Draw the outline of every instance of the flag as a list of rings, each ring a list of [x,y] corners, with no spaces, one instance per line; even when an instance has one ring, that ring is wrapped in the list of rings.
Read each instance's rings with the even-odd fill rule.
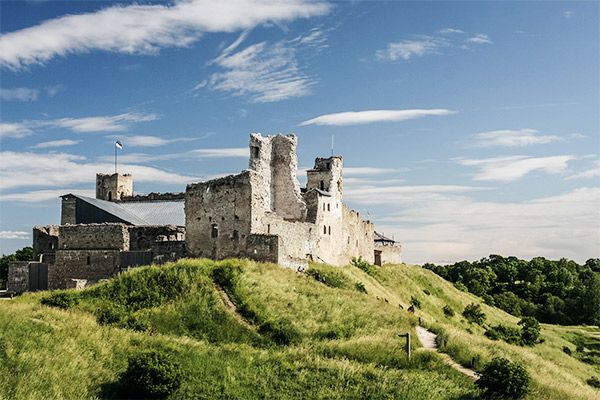
[[[122,149],[123,145],[122,144],[119,140],[116,140],[116,147],[120,149]]]

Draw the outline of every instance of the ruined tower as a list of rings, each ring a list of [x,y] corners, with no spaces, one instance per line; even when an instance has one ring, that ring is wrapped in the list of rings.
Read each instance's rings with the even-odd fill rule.
[[[101,200],[112,201],[116,201],[133,195],[133,177],[129,174],[122,175],[118,173],[112,174],[106,174],[98,173],[96,176],[96,198]]]

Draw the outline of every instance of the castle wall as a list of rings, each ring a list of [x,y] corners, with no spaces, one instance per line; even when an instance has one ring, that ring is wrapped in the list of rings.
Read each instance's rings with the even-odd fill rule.
[[[7,285],[7,289],[9,292],[22,293],[29,290],[29,261],[22,261],[20,262],[12,262],[9,264]]]
[[[56,262],[48,267],[48,287],[50,290],[59,289],[64,289],[72,286],[72,279],[81,279],[90,282],[97,282],[104,279],[110,278],[118,272],[119,254],[119,250],[86,250],[82,249],[72,250],[61,250],[56,251]]]
[[[278,259],[278,263],[283,266],[294,268],[307,266],[308,259],[316,253],[315,241],[310,239],[314,235],[315,226],[309,223],[292,221],[287,221],[277,214],[273,212],[268,212],[263,217],[264,234],[269,235],[275,235],[279,236]]]
[[[77,224],[76,220],[77,200],[74,196],[70,195],[62,196],[61,213],[61,225],[72,224]]]
[[[125,197],[133,196],[133,177],[129,174],[122,175],[117,173],[113,174],[104,174],[98,173],[96,176],[96,198],[101,200],[114,201],[119,200]]]
[[[111,249],[129,251],[129,232],[126,225],[118,223],[104,223],[102,224],[84,224],[59,226],[59,232],[58,249],[63,250],[88,249]]]
[[[279,250],[281,242],[281,237],[274,235],[250,234],[246,239],[246,246],[247,256],[250,258],[260,262],[265,262],[276,263],[282,265],[282,261],[279,256],[280,254]]]
[[[346,264],[350,262],[352,257],[357,257],[362,256],[362,258],[370,263],[374,263],[374,228],[373,224],[367,221],[363,221],[361,216],[358,212],[351,210],[346,206],[342,204],[343,216],[343,223],[342,252],[343,256],[340,265]]]
[[[252,223],[258,223],[258,217],[252,215],[252,207],[264,207],[264,198],[254,198],[251,181],[260,179],[254,171],[245,171],[238,175],[233,175],[205,182],[187,185],[185,203],[186,227],[186,239],[190,255],[197,257],[205,257],[213,259],[222,259],[232,257],[245,257],[246,245],[246,238],[251,232]]]
[[[374,250],[381,251],[381,260],[382,264],[390,263],[391,264],[402,264],[402,249],[400,245],[388,246],[374,245]]]
[[[40,258],[43,254],[47,257],[55,254],[56,249],[58,248],[58,236],[59,230],[57,225],[52,225],[41,227],[36,225],[33,229],[33,260],[40,261]]]
[[[186,241],[154,241],[151,246],[152,256],[152,262],[158,264],[162,264],[168,262],[173,262],[186,257],[187,257]]]
[[[148,250],[153,247],[154,242],[159,241],[163,242],[168,241],[185,241],[185,228],[173,226],[157,225],[159,226],[128,226],[129,236],[129,251],[139,251]]]

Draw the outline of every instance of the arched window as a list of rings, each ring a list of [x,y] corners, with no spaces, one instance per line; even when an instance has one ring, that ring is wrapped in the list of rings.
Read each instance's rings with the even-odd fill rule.
[[[109,191],[108,194],[108,201],[112,201],[112,192]]]
[[[217,224],[212,224],[211,233],[211,237],[213,238],[217,238],[218,236],[218,228]]]

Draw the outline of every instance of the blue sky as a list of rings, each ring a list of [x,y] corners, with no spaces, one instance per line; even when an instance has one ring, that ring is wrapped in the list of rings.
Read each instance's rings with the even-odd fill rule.
[[[578,262],[600,255],[599,2],[584,2],[318,2],[211,1],[188,0],[171,2],[1,1],[0,69],[1,73],[0,178],[0,252],[9,253],[31,243],[32,226],[60,223],[60,194],[75,193],[93,196],[96,172],[112,173],[115,137],[121,141],[119,172],[133,174],[135,192],[183,191],[186,184],[240,171],[247,167],[249,133],[297,133],[300,182],[305,180],[302,170],[311,167],[316,156],[330,156],[332,134],[335,154],[344,156],[344,201],[376,224],[376,229],[402,243],[406,262],[449,262],[478,259],[493,253],[523,257],[571,258]]]

